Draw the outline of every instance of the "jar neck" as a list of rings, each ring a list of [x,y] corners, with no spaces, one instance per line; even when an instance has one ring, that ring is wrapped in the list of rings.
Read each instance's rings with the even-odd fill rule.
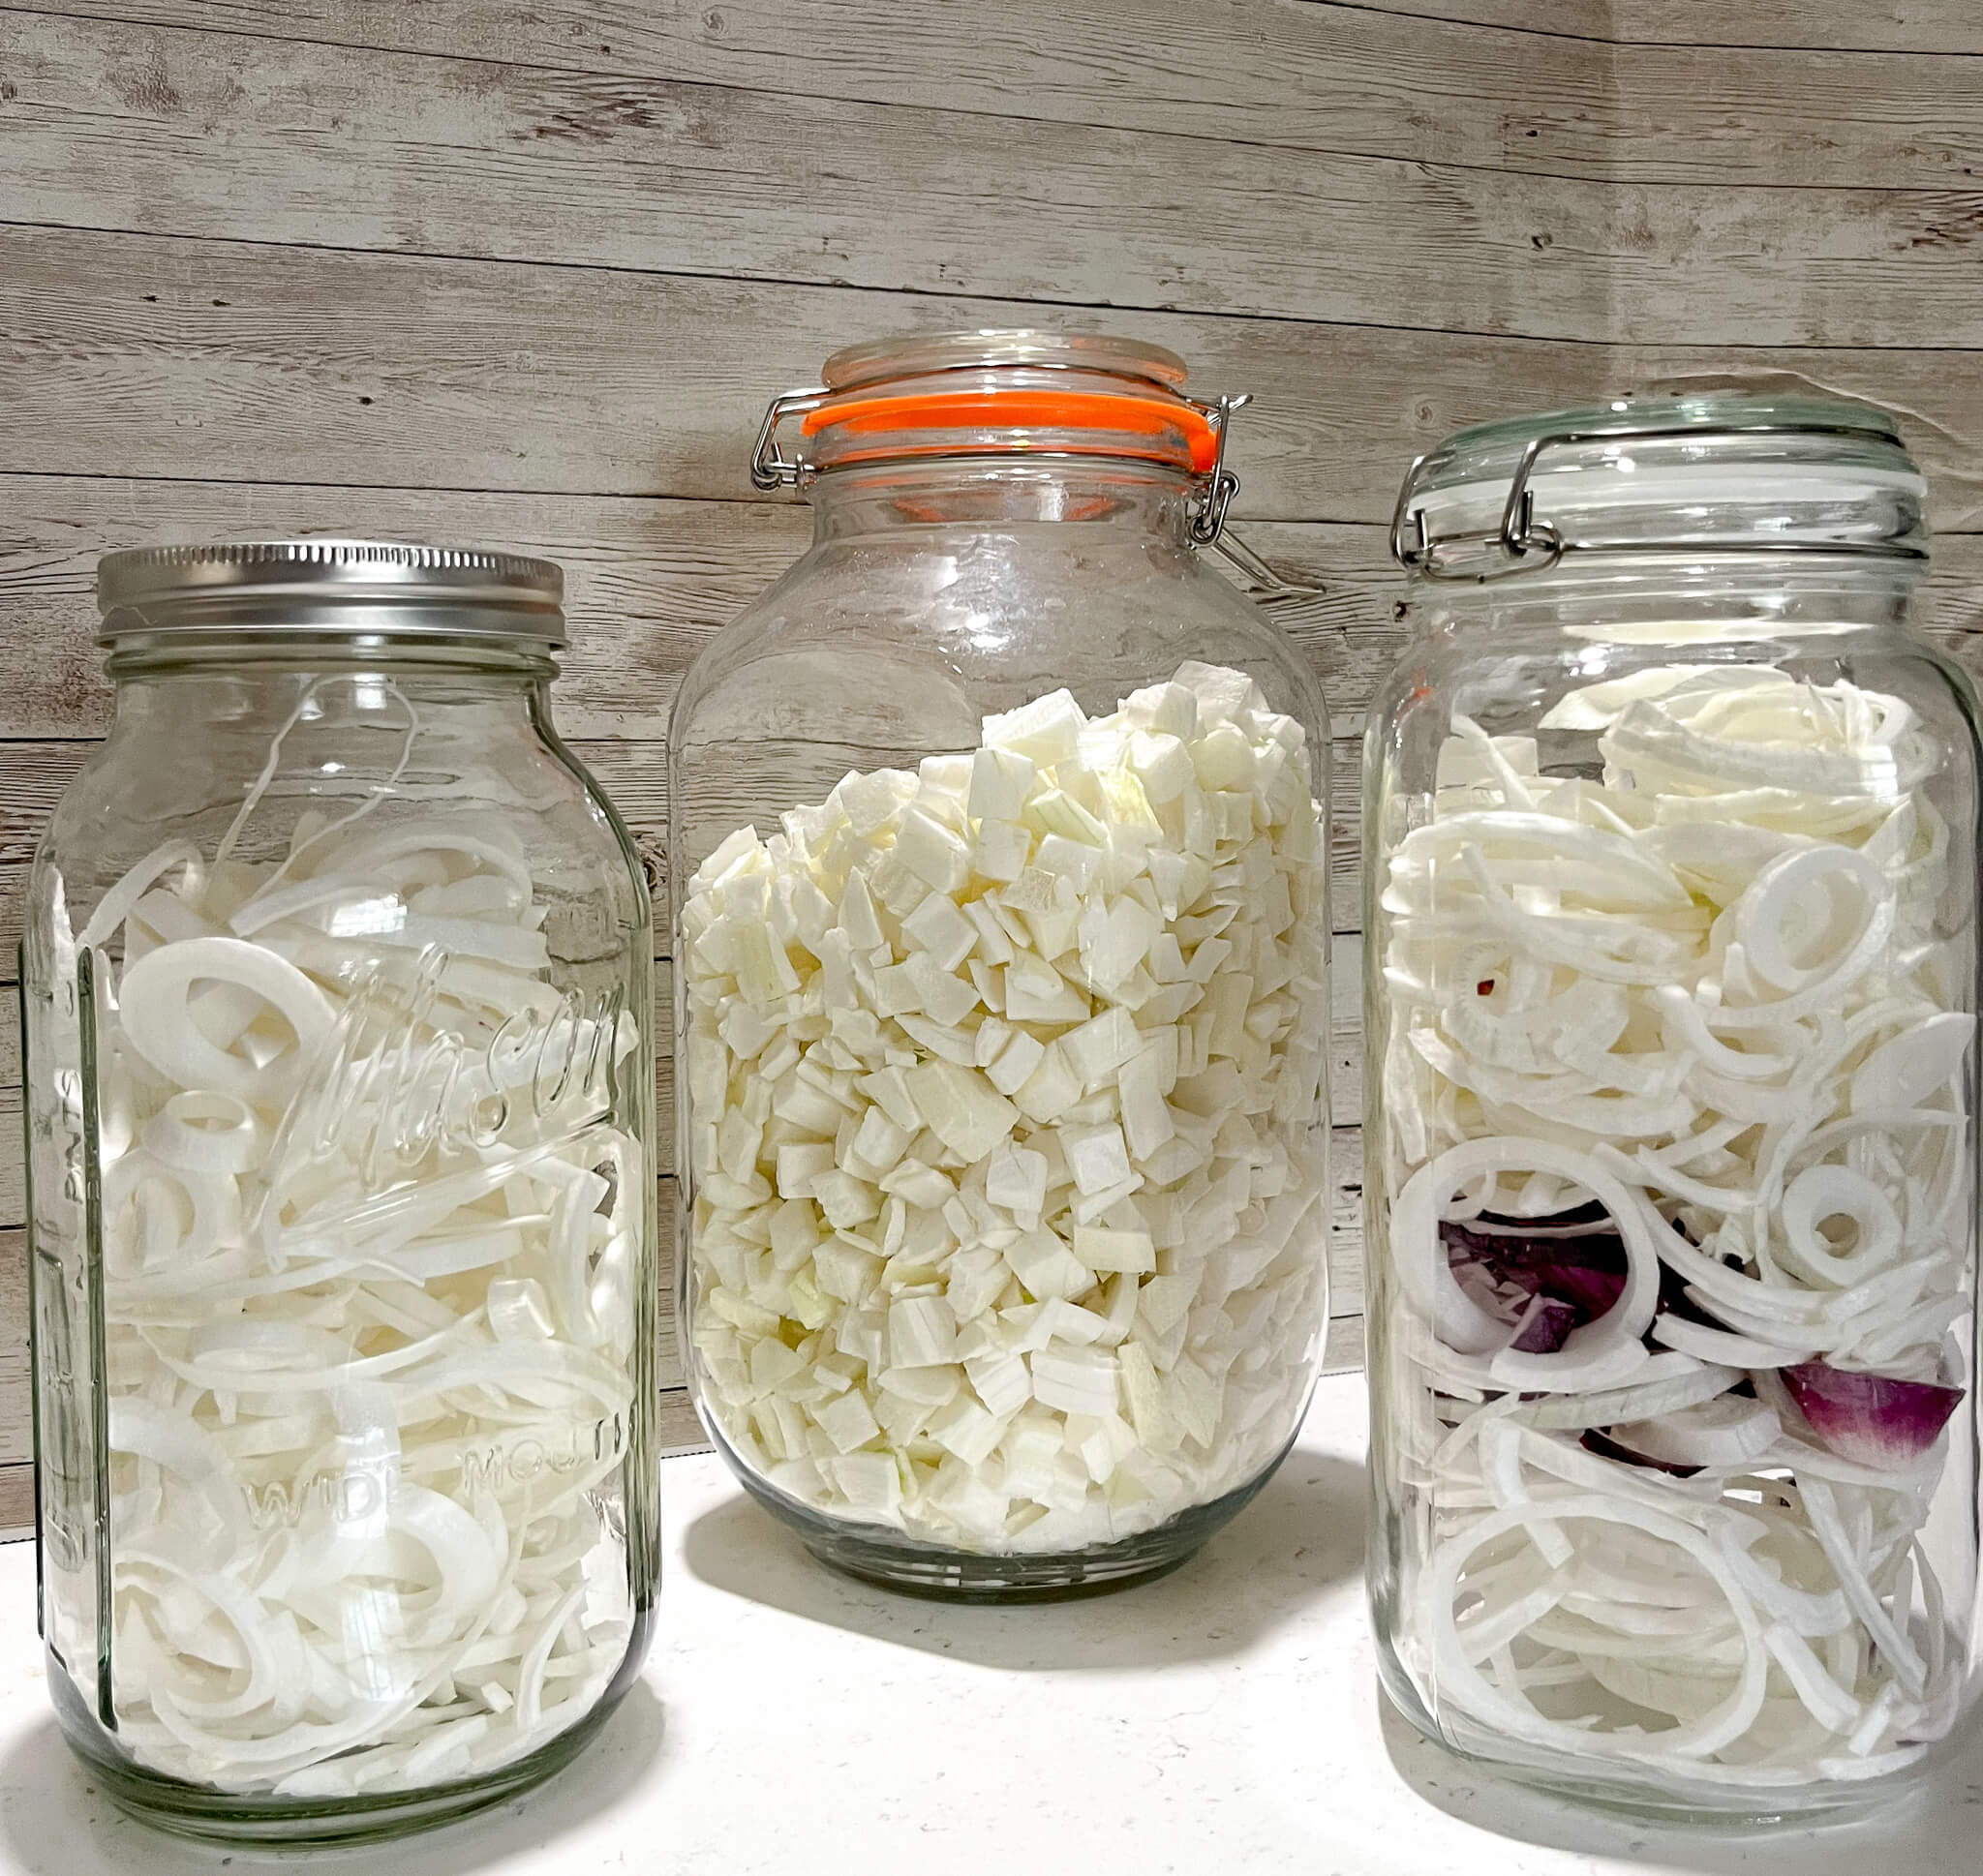
[[[1855,559],[1806,553],[1660,557],[1589,554],[1551,571],[1475,585],[1414,579],[1409,584],[1408,618],[1423,629],[1464,631],[1491,628],[1498,636],[1525,632],[1593,643],[1691,646],[1903,630],[1912,627],[1925,562],[1900,560]]]
[[[1187,551],[1197,482],[1187,471],[1149,464],[1102,458],[1052,461],[1017,453],[932,464],[907,461],[835,469],[818,474],[808,490],[815,514],[815,544],[881,534],[961,529],[969,530],[1049,523],[1072,530],[1095,530]]]
[[[119,735],[185,735],[204,726],[313,741],[313,733],[444,733],[451,739],[544,733],[548,728],[548,684],[557,670],[542,643],[326,642],[302,634],[290,636],[172,633],[117,641],[106,665],[114,684],[115,726]]]

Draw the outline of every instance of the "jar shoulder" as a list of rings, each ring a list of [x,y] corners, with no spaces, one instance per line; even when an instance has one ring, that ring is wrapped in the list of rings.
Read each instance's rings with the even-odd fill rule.
[[[23,935],[31,961],[64,953],[112,891],[129,893],[148,867],[165,875],[185,858],[209,866],[225,851],[248,866],[265,869],[288,859],[303,874],[371,852],[418,824],[474,824],[514,853],[522,868],[563,899],[589,899],[620,928],[647,928],[652,919],[639,855],[603,787],[546,721],[451,723],[443,711],[341,740],[268,723],[186,723],[163,713],[114,725],[65,788],[39,837],[27,886]]]
[[[1275,705],[1326,739],[1328,723],[1321,684],[1309,662],[1265,613],[1189,550],[1137,543],[1076,544],[1033,538],[1053,530],[1038,528],[915,542],[830,542],[816,545],[703,650],[685,679],[674,718],[677,742],[755,735],[770,725],[883,709],[976,734],[978,715],[1066,686],[1089,711],[1112,710],[1122,695],[1194,659],[1247,670]]]
[[[1513,724],[1541,716],[1570,692],[1649,678],[1652,674],[1765,668],[1817,683],[1847,682],[1892,695],[1929,714],[1975,718],[1978,693],[1970,673],[1940,645],[1913,626],[1844,627],[1831,631],[1773,630],[1766,622],[1709,635],[1611,635],[1602,623],[1499,628],[1494,621],[1456,622],[1449,614],[1420,620],[1371,697],[1369,726],[1374,737],[1428,705],[1440,713],[1488,714]]]

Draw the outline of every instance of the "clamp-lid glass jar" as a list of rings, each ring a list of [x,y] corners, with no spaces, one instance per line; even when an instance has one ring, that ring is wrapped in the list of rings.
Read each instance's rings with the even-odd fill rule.
[[[1385,1685],[1410,1720],[1455,1749],[1576,1795],[1659,1812],[1788,1814],[1866,1802],[1920,1775],[1972,1705],[1976,1573],[1975,1104],[1977,738],[1972,691],[1910,622],[1925,552],[1921,478],[1885,414],[1854,406],[1718,395],[1618,404],[1461,432],[1413,468],[1393,538],[1411,581],[1412,644],[1371,714],[1366,762],[1368,1244],[1375,1530],[1369,1578]]]
[[[813,548],[690,669],[673,719],[670,789],[684,1208],[680,1264],[690,1382],[709,1433],[747,1488],[832,1564],[900,1587],[967,1597],[1048,1595],[1132,1580],[1176,1564],[1257,1492],[1292,1439],[1311,1384],[1326,1289],[1327,730],[1320,695],[1288,644],[1194,550],[1215,536],[1236,481],[1221,464],[1228,409],[1186,398],[1180,359],[1126,341],[989,331],[856,348],[828,360],[825,387],[776,402],[759,438],[755,478],[801,485],[818,514]],[[808,456],[785,459],[777,429],[801,413]]]
[[[616,816],[551,729],[546,693],[564,633],[557,567],[503,554],[303,540],[112,554],[98,575],[116,720],[56,809],[34,864],[22,955],[42,1619],[55,1705],[70,1741],[119,1801],[168,1829],[224,1837],[324,1841],[386,1833],[496,1802],[565,1763],[627,1688],[647,1643],[657,1546],[651,1443],[656,1312],[651,921],[642,874]]]

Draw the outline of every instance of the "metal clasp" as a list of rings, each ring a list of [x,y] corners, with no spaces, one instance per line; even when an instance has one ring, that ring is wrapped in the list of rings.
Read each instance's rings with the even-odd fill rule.
[[[1419,472],[1431,452],[1416,457],[1401,489],[1390,526],[1390,549],[1397,563],[1429,579],[1485,582],[1519,574],[1545,570],[1559,561],[1567,546],[1559,530],[1547,524],[1536,524],[1531,477],[1543,449],[1626,435],[1642,438],[1664,433],[1641,432],[1551,433],[1530,439],[1517,461],[1498,528],[1494,532],[1432,539],[1423,508],[1411,508]],[[1502,564],[1453,572],[1440,557],[1453,547],[1485,548],[1506,557]]]
[[[786,418],[807,414],[820,408],[829,394],[827,386],[817,386],[778,396],[769,405],[754,442],[750,460],[750,477],[753,487],[769,493],[782,487],[798,487],[810,477],[813,466],[802,456],[788,458],[781,453],[776,434]]]
[[[1319,597],[1325,590],[1320,584],[1289,581],[1227,527],[1232,503],[1241,485],[1237,474],[1225,466],[1232,414],[1253,401],[1251,392],[1223,395],[1211,404],[1187,399],[1205,417],[1218,436],[1214,462],[1204,481],[1204,495],[1192,513],[1187,532],[1194,545],[1216,553],[1245,580],[1246,588],[1263,605]]]
[[[1536,520],[1532,479],[1540,457],[1549,448],[1609,442],[1652,442],[1709,439],[1728,435],[1856,438],[1891,443],[1890,433],[1871,425],[1763,422],[1719,426],[1619,425],[1547,433],[1529,439],[1517,459],[1496,530],[1433,538],[1422,508],[1412,508],[1419,476],[1431,452],[1416,457],[1401,488],[1391,521],[1390,547],[1394,560],[1407,570],[1433,580],[1484,583],[1521,574],[1546,571],[1571,552],[1671,553],[1691,544],[1661,540],[1608,542],[1568,538],[1553,525]],[[1701,550],[1713,553],[1777,553],[1799,550],[1876,558],[1920,560],[1925,551],[1897,540],[1860,542],[1717,542]],[[1474,568],[1452,565],[1453,549],[1485,551],[1502,559]]]
[[[1210,404],[1192,399],[1185,400],[1205,417],[1217,436],[1215,459],[1205,478],[1204,495],[1190,521],[1190,537],[1198,546],[1218,547],[1232,501],[1240,489],[1239,477],[1225,466],[1232,414],[1252,401],[1252,393],[1224,394]]]

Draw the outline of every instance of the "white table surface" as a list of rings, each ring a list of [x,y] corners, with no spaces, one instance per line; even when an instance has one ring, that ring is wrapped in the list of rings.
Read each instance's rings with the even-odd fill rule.
[[[1530,1795],[1449,1761],[1381,1711],[1359,1574],[1363,1498],[1361,1381],[1349,1376],[1323,1382],[1301,1444],[1254,1506],[1182,1571],[1155,1584],[1083,1603],[1003,1611],[958,1609],[898,1597],[830,1576],[737,1491],[713,1456],[663,1464],[667,1557],[657,1636],[644,1679],[580,1763],[537,1793],[472,1821],[384,1848],[278,1855],[181,1844],[122,1818],[69,1756],[49,1713],[32,1615],[32,1547],[12,1545],[0,1560],[0,1871],[53,1876],[172,1876],[280,1861],[404,1876],[580,1876],[621,1870],[706,1876],[1646,1876],[1652,1872],[1794,1872],[1799,1876],[1969,1876],[1983,1866],[1983,1748],[1934,1791],[1872,1821],[1815,1831],[1684,1831],[1623,1824]]]

